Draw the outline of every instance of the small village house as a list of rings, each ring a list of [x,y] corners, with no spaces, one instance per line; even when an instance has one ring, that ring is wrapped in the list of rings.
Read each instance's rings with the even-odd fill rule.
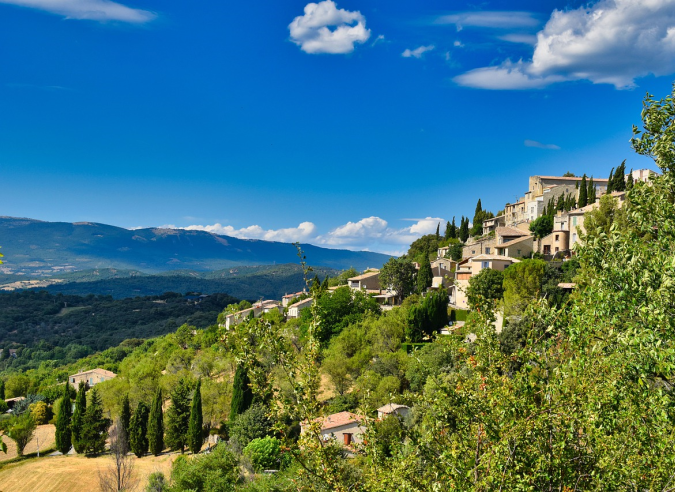
[[[403,419],[404,419],[409,415],[410,411],[410,407],[400,404],[390,403],[377,409],[378,415],[378,419],[382,419],[390,415],[394,415],[398,416]]]
[[[335,439],[346,446],[350,446],[353,443],[361,443],[366,429],[363,424],[365,417],[350,412],[344,411],[321,418],[317,419],[320,424],[320,431],[321,435],[324,440]],[[301,424],[301,433],[304,434],[307,430],[309,424],[306,421]]]
[[[69,376],[68,380],[71,385],[78,387],[81,382],[85,383],[88,387],[92,387],[102,382],[115,378],[116,374],[110,371],[98,368],[74,374]]]
[[[288,306],[287,314],[287,318],[292,319],[299,318],[302,310],[311,307],[313,303],[313,298],[308,298],[297,302]]]

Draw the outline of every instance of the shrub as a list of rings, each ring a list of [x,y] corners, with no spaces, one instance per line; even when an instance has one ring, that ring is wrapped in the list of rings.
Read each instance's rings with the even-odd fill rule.
[[[256,471],[260,472],[269,469],[281,470],[285,465],[286,457],[282,454],[280,442],[276,437],[268,437],[253,439],[244,449],[243,454],[251,460]]]

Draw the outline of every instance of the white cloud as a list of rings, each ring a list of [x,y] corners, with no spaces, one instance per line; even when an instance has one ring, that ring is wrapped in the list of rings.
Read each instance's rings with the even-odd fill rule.
[[[476,69],[456,77],[455,81],[461,85],[487,89],[525,89],[542,87],[556,82],[576,80],[588,80],[594,83],[609,83],[620,89],[634,87],[636,78],[651,74],[658,76],[675,73],[675,0],[601,0],[588,6],[566,11],[555,10],[544,27],[537,35],[536,46],[531,61],[514,63],[507,61],[499,66]]]
[[[69,19],[87,20],[91,20],[103,22],[110,21],[117,21],[140,24],[148,22],[156,18],[156,14],[143,10],[131,8],[121,4],[108,0],[0,0],[0,3],[10,4],[20,6],[41,10],[63,16]]]
[[[539,25],[539,21],[531,12],[513,11],[481,11],[477,12],[460,12],[448,15],[441,16],[435,19],[434,24],[454,24],[459,31],[464,27],[477,27],[502,29],[532,27]]]
[[[524,44],[535,45],[537,41],[536,35],[528,34],[511,33],[497,37],[502,40],[513,43]]]
[[[461,41],[457,40],[455,40],[453,44],[454,47],[464,47],[464,45]]]
[[[231,226],[218,223],[211,225],[192,225],[184,227],[178,227],[174,225],[164,225],[159,228],[197,230],[244,239],[258,239],[271,241],[288,242],[299,241],[320,246],[353,250],[375,251],[398,255],[403,254],[411,243],[422,235],[435,233],[438,223],[443,228],[446,221],[441,218],[403,219],[414,223],[410,227],[392,228],[386,220],[376,216],[371,216],[354,222],[350,221],[331,230],[324,234],[318,234],[318,228],[311,222],[303,222],[296,227],[277,229],[264,229],[258,225],[253,225],[237,229]]]
[[[188,230],[200,230],[210,232],[215,234],[224,235],[245,239],[261,239],[269,241],[289,242],[302,241],[307,241],[316,237],[317,228],[312,222],[302,222],[298,227],[266,230],[258,225],[254,225],[236,230],[233,226],[224,226],[218,223],[211,225],[193,225],[180,228]]]
[[[355,43],[363,43],[369,39],[371,33],[365,26],[366,22],[365,17],[358,11],[351,12],[343,9],[338,9],[335,3],[331,0],[325,0],[318,3],[308,3],[304,9],[304,15],[296,17],[289,25],[290,36],[291,40],[307,53],[312,54],[326,53],[331,54],[343,54],[353,52]],[[330,27],[335,27],[331,31]]]
[[[530,147],[551,150],[560,150],[560,146],[553,144],[545,144],[537,141],[531,140],[526,140],[525,139],[524,144],[526,147]]]
[[[435,49],[435,45],[429,45],[427,46],[421,46],[413,50],[407,49],[400,55],[407,58],[412,57],[419,59],[426,52]]]

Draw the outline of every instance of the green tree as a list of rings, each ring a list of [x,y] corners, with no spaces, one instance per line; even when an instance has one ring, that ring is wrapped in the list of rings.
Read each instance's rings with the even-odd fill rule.
[[[405,257],[396,258],[392,257],[384,264],[379,274],[380,283],[381,287],[388,288],[395,292],[399,303],[413,292],[415,285],[415,268],[411,261]]]
[[[204,442],[203,431],[202,396],[201,398],[201,379],[199,379],[196,386],[192,400],[189,423],[188,434],[188,442],[190,450],[194,454],[199,453]]]
[[[237,367],[234,378],[232,391],[232,395],[229,418],[232,421],[236,416],[241,414],[251,406],[253,399],[253,395],[250,386],[250,381],[248,376],[248,372],[245,366],[240,364]]]
[[[17,454],[22,457],[26,446],[32,440],[37,425],[29,411],[20,416],[14,417],[11,419],[7,429],[7,436],[11,439],[15,441],[17,448]]]
[[[432,285],[433,281],[433,276],[428,253],[422,257],[419,270],[417,273],[417,292],[422,295]]]
[[[625,168],[625,159],[616,170],[613,178],[614,182],[612,187],[614,191],[626,191],[625,173],[626,175]]]
[[[553,227],[554,221],[553,217],[549,215],[543,215],[530,223],[529,230],[538,241],[545,237],[549,235],[553,231]]]
[[[72,441],[73,446],[78,454],[84,453],[86,446],[83,436],[84,419],[87,407],[86,394],[86,387],[84,382],[80,382],[75,402],[75,408],[73,414],[71,423]]]
[[[450,221],[447,221],[444,233],[444,240],[447,240],[451,238],[451,225]]]
[[[130,431],[131,411],[129,399],[128,394],[125,394],[122,400],[121,411],[120,415],[119,422],[122,428],[124,438],[128,439],[130,435]],[[131,448],[129,442],[126,443],[127,448]]]
[[[437,242],[439,239],[440,241],[440,223],[438,223],[437,226],[436,232],[435,234]]]
[[[239,470],[237,457],[223,444],[218,444],[210,454],[199,455],[191,459],[180,455],[174,462],[171,473],[172,485],[171,490],[202,492],[230,492],[235,490],[235,486],[239,480]]]
[[[469,237],[469,219],[462,216],[460,228],[458,235],[459,238],[462,243],[466,243]]]
[[[256,471],[261,472],[265,470],[279,470],[283,468],[284,462],[281,447],[281,442],[275,437],[268,437],[258,438],[253,440],[243,449],[243,454],[250,459]]]
[[[262,405],[254,404],[248,409],[234,420],[230,426],[230,443],[240,449],[244,449],[253,439],[265,437],[272,432],[272,423],[269,417],[266,409]]]
[[[448,297],[447,293],[443,288],[438,291],[429,293],[420,304],[410,306],[408,313],[406,336],[408,341],[416,343],[422,341],[424,337],[431,337],[441,328],[447,325],[448,319]]]
[[[100,455],[105,449],[105,443],[108,436],[108,428],[111,422],[103,416],[103,405],[97,388],[95,385],[91,391],[90,401],[86,408],[82,423],[81,440],[84,446],[84,453],[87,455]]]
[[[569,171],[568,171],[562,175],[564,176],[562,177],[576,177],[575,174]]]
[[[627,228],[627,218],[625,209],[619,206],[618,200],[610,195],[603,195],[600,200],[598,209],[587,212],[584,216],[584,228],[585,232],[582,236],[583,241],[592,241],[602,234],[610,234],[612,226],[616,223],[616,228]]]
[[[455,218],[454,215],[450,226],[450,231],[449,238],[452,239],[456,239],[457,237],[457,229],[455,221]]]
[[[588,190],[587,195],[588,199],[587,200],[589,204],[594,204],[596,200],[596,189],[593,178],[591,175],[589,182],[588,180]]]
[[[149,414],[149,410],[147,405],[141,401],[138,405],[130,420],[128,441],[131,451],[139,458],[143,457],[148,451],[149,447],[149,443],[147,434]]]
[[[546,265],[546,261],[535,259],[527,259],[512,265],[504,271],[503,277],[505,315],[510,316],[523,314],[530,303],[539,298]]]
[[[455,261],[461,261],[463,256],[463,247],[461,243],[454,243],[450,245],[450,250],[449,248],[448,253],[451,259]]]
[[[633,174],[633,170],[632,167],[626,178],[626,191],[630,191],[633,188],[634,184]]]
[[[579,189],[578,204],[578,208],[582,208],[588,205],[588,194],[586,174],[583,174]]]
[[[613,189],[614,183],[614,169],[613,167],[610,171],[607,184],[606,191],[607,194],[611,194],[611,193],[616,190]]]
[[[72,446],[71,431],[71,423],[72,405],[70,397],[70,384],[66,381],[64,388],[63,396],[59,404],[57,416],[55,433],[56,449],[64,455],[66,455],[70,450]]]
[[[502,271],[496,270],[489,268],[484,268],[478,274],[471,277],[467,289],[467,300],[469,305],[472,310],[478,309],[487,306],[493,309],[497,301],[503,297],[504,291],[503,285],[504,275]]]
[[[167,411],[166,444],[173,450],[179,450],[183,453],[188,442],[187,435],[190,412],[190,400],[189,396],[190,390],[187,381],[182,377],[171,393],[171,404]]]
[[[154,456],[158,456],[164,450],[164,435],[163,412],[163,401],[161,388],[157,388],[151,404],[148,426],[148,432],[149,450]]]
[[[5,384],[4,380],[0,379],[0,400],[5,400]],[[4,350],[3,353],[9,353],[8,350]]]

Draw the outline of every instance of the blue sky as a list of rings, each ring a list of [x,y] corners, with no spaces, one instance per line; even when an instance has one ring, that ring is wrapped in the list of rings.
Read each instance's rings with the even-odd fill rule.
[[[188,2],[144,0],[117,3],[104,0],[0,0],[0,214],[56,221],[96,221],[125,227],[158,226],[196,227],[241,237],[307,242],[333,247],[400,253],[416,237],[435,228],[437,221],[473,215],[477,198],[494,213],[526,190],[528,175],[573,172],[604,176],[625,158],[629,169],[655,166],[630,150],[631,125],[638,124],[645,91],[663,97],[671,91],[675,60],[675,0],[602,0],[594,3],[552,1],[416,2],[363,0],[308,2]]]

